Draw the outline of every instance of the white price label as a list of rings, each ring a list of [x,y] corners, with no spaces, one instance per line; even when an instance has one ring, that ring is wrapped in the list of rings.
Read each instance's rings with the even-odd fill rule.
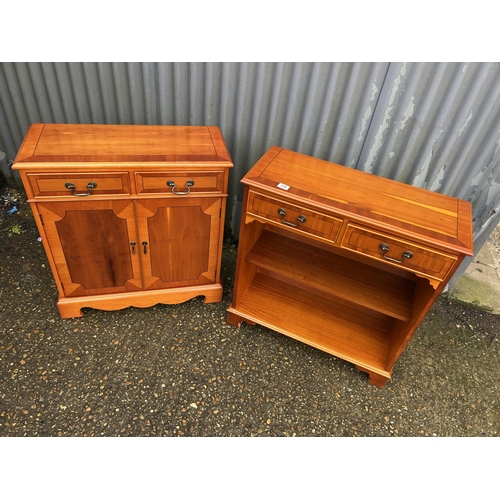
[[[280,183],[276,186],[279,188],[285,190],[289,190],[290,186],[287,185],[283,183]]]

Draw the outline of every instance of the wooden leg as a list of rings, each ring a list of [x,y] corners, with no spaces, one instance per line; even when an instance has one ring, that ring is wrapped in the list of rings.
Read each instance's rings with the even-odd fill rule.
[[[380,388],[384,387],[384,386],[390,378],[386,377],[383,376],[378,374],[370,373],[369,376],[368,382],[372,385],[376,386]]]
[[[239,327],[243,321],[250,325],[255,325],[255,322],[249,321],[251,320],[246,319],[231,311],[228,312],[227,322],[228,324]]]
[[[208,292],[205,293],[204,305],[205,304],[212,303],[221,302],[223,297],[223,293],[222,286],[220,289],[216,289],[212,291]]]
[[[77,317],[84,317],[81,309],[81,305],[68,303],[60,303],[60,302],[56,304],[61,318],[65,319]]]
[[[366,369],[359,366],[356,366],[357,369],[368,374],[369,375],[368,382],[372,385],[376,386],[380,388],[384,387],[386,383],[390,380],[390,376],[386,376],[376,373],[369,371]]]

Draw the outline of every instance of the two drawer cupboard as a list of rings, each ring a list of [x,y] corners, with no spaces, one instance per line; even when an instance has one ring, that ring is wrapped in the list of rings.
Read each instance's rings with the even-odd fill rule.
[[[473,254],[470,203],[273,146],[243,178],[244,197],[233,298],[227,321],[233,325],[257,323],[355,364],[358,369],[369,374],[369,383],[382,387],[391,378],[393,366],[425,316],[465,256]]]
[[[83,307],[111,310],[132,306],[147,307],[158,303],[175,304],[203,294],[206,303],[221,301],[220,267],[229,169],[233,164],[218,127],[35,124],[30,127],[12,168],[19,170],[59,291],[58,309],[62,318],[81,316]]]

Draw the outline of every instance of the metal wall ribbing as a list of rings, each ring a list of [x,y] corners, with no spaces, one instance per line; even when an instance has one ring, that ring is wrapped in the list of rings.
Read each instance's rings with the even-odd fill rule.
[[[227,221],[237,235],[242,191],[239,180],[271,145],[277,145],[379,175],[472,201],[475,239],[480,242],[498,220],[500,212],[500,63],[152,63],[0,63],[0,166],[5,177],[13,178],[7,164],[13,160],[28,126],[33,122],[201,125],[218,125],[222,130],[235,164],[231,173]]]

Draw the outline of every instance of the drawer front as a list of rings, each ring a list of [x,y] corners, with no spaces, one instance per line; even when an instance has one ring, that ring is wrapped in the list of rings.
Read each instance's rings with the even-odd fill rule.
[[[222,193],[224,188],[224,176],[223,172],[173,172],[169,173],[159,172],[146,172],[142,173],[136,173],[136,178],[137,194],[143,194],[160,193],[162,194],[181,195],[201,193]]]
[[[358,252],[399,267],[440,280],[444,279],[455,262],[457,257],[445,254],[435,250],[426,248],[418,244],[408,242],[404,240],[388,236],[383,233],[379,233],[349,224],[341,243],[342,247]]]
[[[320,213],[265,196],[250,191],[248,199],[247,214],[257,217],[273,224],[293,230],[313,235],[320,238],[335,242],[338,236],[343,220],[321,214]]]
[[[28,178],[35,198],[40,197],[82,196],[80,197],[101,195],[120,194],[130,194],[130,186],[128,173],[121,173],[70,173],[64,174],[28,174]]]

